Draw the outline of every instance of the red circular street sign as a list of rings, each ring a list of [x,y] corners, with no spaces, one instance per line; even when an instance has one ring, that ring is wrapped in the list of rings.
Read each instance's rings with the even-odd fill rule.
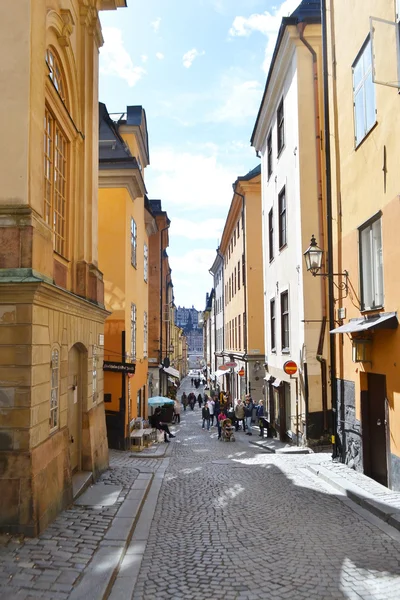
[[[243,377],[245,373],[244,369],[242,368],[241,368],[238,373],[239,376]]]
[[[284,372],[289,375],[293,375],[296,374],[297,370],[297,364],[293,361],[289,360],[284,363],[283,368]]]

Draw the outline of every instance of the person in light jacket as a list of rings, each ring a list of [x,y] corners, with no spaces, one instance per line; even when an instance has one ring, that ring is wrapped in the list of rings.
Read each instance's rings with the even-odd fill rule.
[[[247,430],[246,429],[245,424],[245,408],[243,403],[241,399],[238,399],[236,403],[235,410],[235,428],[237,432],[239,429],[240,420],[242,423],[243,431]]]

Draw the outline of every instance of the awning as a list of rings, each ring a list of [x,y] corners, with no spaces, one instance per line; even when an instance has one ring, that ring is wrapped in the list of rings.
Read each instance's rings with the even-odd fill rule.
[[[180,378],[180,374],[179,371],[171,367],[163,367],[163,369],[165,372],[173,377],[178,378]]]
[[[278,387],[280,386],[282,382],[281,381],[280,379],[276,378],[274,382],[272,382],[272,385],[277,388]]]
[[[214,377],[217,378],[223,375],[229,374],[229,370],[218,370],[214,372]]]
[[[352,319],[347,323],[330,331],[331,334],[344,333],[362,333],[360,332],[376,329],[396,329],[398,326],[397,312],[391,312],[389,313],[381,313],[370,316]]]
[[[263,379],[268,382],[274,379],[274,377],[272,375],[268,374],[263,378]]]

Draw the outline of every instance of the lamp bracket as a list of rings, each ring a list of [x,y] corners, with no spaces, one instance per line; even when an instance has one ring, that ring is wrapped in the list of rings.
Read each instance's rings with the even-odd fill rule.
[[[317,273],[313,272],[312,274],[314,277],[319,276],[326,278],[330,278],[337,289],[346,293],[341,299],[348,297],[348,284],[349,274],[346,270],[341,273]],[[338,284],[332,279],[335,277],[341,277],[345,279]]]

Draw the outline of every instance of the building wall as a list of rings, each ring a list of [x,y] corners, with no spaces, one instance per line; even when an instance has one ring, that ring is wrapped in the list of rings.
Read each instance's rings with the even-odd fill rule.
[[[5,92],[0,101],[2,180],[0,195],[0,352],[2,428],[0,452],[2,489],[8,490],[1,498],[0,527],[8,531],[37,535],[72,500],[72,470],[91,470],[95,478],[108,464],[103,398],[102,353],[100,334],[104,332],[103,281],[97,263],[97,236],[98,52],[102,39],[98,13],[76,0],[23,0],[0,8],[0,85]],[[65,141],[66,170],[64,226],[58,231],[65,240],[65,247],[56,253],[53,228],[57,202],[53,201],[46,220],[44,197],[49,192],[45,184],[44,124],[46,111],[50,116],[53,143],[56,125]],[[54,349],[59,352],[60,364],[57,391],[59,414],[55,427],[50,431],[50,384],[52,372],[51,356]],[[58,58],[64,92],[52,82],[45,58],[47,48]],[[77,413],[78,432],[72,436],[69,418]],[[70,385],[75,368],[79,370],[76,385]],[[97,372],[97,392],[93,393],[93,377]],[[71,356],[77,354],[79,367],[73,365]],[[56,181],[53,171],[50,177],[52,190]]]
[[[333,193],[336,222],[335,270],[349,272],[351,291],[340,303],[346,310],[346,320],[362,316],[359,302],[361,298],[359,244],[358,228],[381,210],[382,236],[382,255],[384,291],[384,304],[380,312],[398,311],[399,304],[398,267],[399,253],[396,236],[399,219],[399,189],[396,165],[399,149],[398,133],[399,128],[398,89],[374,83],[376,110],[376,123],[359,145],[355,146],[353,103],[352,66],[370,31],[369,16],[395,22],[395,2],[366,0],[342,22],[347,10],[343,2],[335,3],[328,12],[329,24],[334,34],[330,42],[330,54],[334,44],[336,55],[336,86],[330,89],[332,147]],[[389,485],[395,490],[400,490],[400,444],[399,407],[400,377],[398,369],[399,331],[382,330],[371,334],[371,363],[352,363],[352,346],[350,336],[337,336],[337,375],[340,381],[351,382],[352,398],[347,402],[354,405],[355,419],[361,424],[354,454],[354,443],[347,441],[343,449],[343,457],[346,462],[354,461],[359,468],[363,468],[362,444],[363,428],[361,409],[361,394],[368,389],[363,383],[368,373],[385,374],[388,418]],[[374,51],[378,77],[383,63],[396,69],[396,51],[390,37],[395,27],[380,30],[383,35],[377,33]],[[351,429],[350,417],[343,425],[344,430]],[[386,164],[386,171],[381,168]]]

